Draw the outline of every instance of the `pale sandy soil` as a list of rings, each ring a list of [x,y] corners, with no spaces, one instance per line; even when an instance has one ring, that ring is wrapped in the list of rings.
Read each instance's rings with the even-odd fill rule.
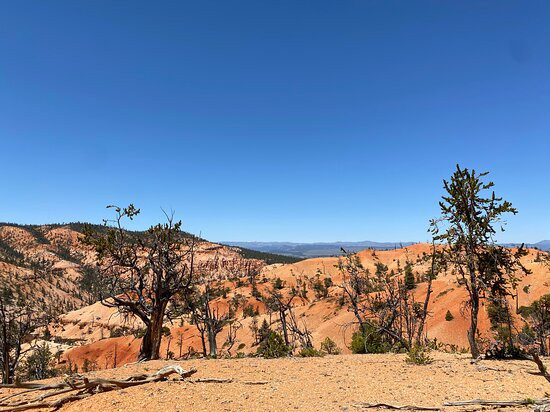
[[[405,355],[345,355],[306,359],[292,358],[271,360],[257,359],[192,360],[178,363],[187,369],[195,366],[199,372],[192,378],[233,378],[233,383],[197,383],[168,381],[102,394],[65,406],[62,411],[278,411],[360,411],[355,405],[362,402],[382,402],[400,405],[408,404],[441,407],[443,402],[478,398],[505,400],[544,397],[550,386],[539,376],[532,375],[536,368],[530,362],[514,361],[483,361],[477,365],[471,365],[468,356],[434,353],[435,363],[425,366],[410,365],[404,362]],[[94,376],[122,378],[139,372],[152,373],[169,362],[153,361],[142,364],[127,365],[115,370],[106,370],[88,374]],[[258,380],[269,381],[264,385],[250,385],[245,383]],[[457,407],[442,409],[453,411],[465,410]],[[470,406],[468,410],[480,409]]]

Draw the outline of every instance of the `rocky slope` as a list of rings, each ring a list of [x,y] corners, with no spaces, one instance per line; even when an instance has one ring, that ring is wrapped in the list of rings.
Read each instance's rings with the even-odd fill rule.
[[[30,297],[44,303],[53,316],[70,312],[94,303],[90,291],[90,285],[85,279],[86,270],[94,266],[94,253],[79,241],[84,227],[82,223],[75,223],[60,225],[20,225],[0,223],[0,289],[6,287],[19,292],[18,295]],[[206,241],[201,241],[197,249],[197,261],[207,261],[216,256],[220,264],[228,270],[237,269],[242,265],[249,264],[262,268],[267,262],[280,261],[296,261],[287,257],[245,250],[235,247],[224,246]],[[102,230],[103,226],[94,226],[98,230]]]
[[[299,320],[304,322],[312,333],[314,344],[318,347],[325,337],[332,338],[345,353],[350,353],[348,348],[353,328],[348,325],[354,320],[347,307],[340,304],[341,290],[338,286],[343,279],[336,266],[339,258],[314,258],[291,264],[277,264],[265,266],[258,277],[258,292],[265,295],[267,291],[277,279],[281,279],[282,293],[288,293],[293,286],[307,290],[305,298],[295,300],[294,312]],[[52,334],[65,340],[77,339],[84,343],[66,352],[65,359],[74,364],[82,364],[85,359],[94,361],[100,369],[135,361],[140,345],[140,339],[134,337],[134,332],[142,326],[136,320],[126,321],[116,314],[116,310],[107,308],[98,303],[64,314],[59,322],[50,328]],[[433,292],[430,302],[430,313],[427,323],[429,337],[456,349],[467,348],[466,330],[469,324],[468,316],[462,314],[466,297],[466,291],[457,284],[455,276],[450,273],[443,273],[433,282]],[[226,280],[223,285],[228,291],[225,298],[220,297],[214,305],[224,311],[231,299],[238,299],[260,314],[254,318],[250,316],[241,309],[237,314],[237,319],[242,328],[238,329],[236,342],[232,349],[232,356],[237,352],[250,353],[256,350],[251,327],[254,321],[260,323],[270,316],[261,299],[254,297],[247,278]],[[531,250],[523,260],[526,267],[532,270],[531,274],[522,279],[518,288],[518,306],[527,305],[542,295],[550,292],[550,275],[549,268],[537,261],[537,251]],[[191,350],[199,352],[201,348],[200,336],[195,326],[189,323],[188,319],[183,318],[173,324],[166,323],[171,330],[171,335],[164,339],[161,349],[163,356],[179,358]],[[415,261],[430,250],[430,245],[418,244],[401,249],[385,251],[366,250],[358,253],[363,265],[373,270],[376,262],[382,262],[395,271],[407,261]],[[316,296],[313,284],[325,278],[330,278],[334,286],[329,287],[327,297]],[[480,313],[480,329],[486,337],[489,333],[489,323],[485,305]],[[423,299],[428,284],[419,282],[415,290],[418,299]],[[218,347],[222,348],[227,338],[227,329],[218,335]],[[428,268],[420,263],[414,267],[415,275],[420,275]],[[125,328],[124,336],[110,337],[117,328]],[[448,310],[455,318],[449,321],[444,318]],[[272,315],[271,320],[276,321],[276,315]],[[223,348],[222,353],[227,354],[227,350]]]
[[[52,316],[59,315],[49,326],[50,341],[62,344],[63,360],[82,367],[84,361],[90,362],[97,368],[108,368],[134,361],[140,347],[139,331],[143,326],[138,320],[122,318],[116,311],[92,300],[83,278],[86,268],[93,264],[93,253],[79,242],[82,228],[80,224],[32,226],[22,226],[1,224],[0,229],[0,286],[10,288],[44,302]],[[214,303],[221,311],[226,310],[231,300],[239,300],[242,306],[237,313],[237,321],[240,326],[231,352],[255,352],[252,324],[270,318],[276,322],[276,315],[270,315],[259,295],[264,294],[278,281],[282,292],[288,294],[293,287],[305,290],[303,298],[294,300],[294,313],[311,331],[316,347],[326,337],[333,339],[344,352],[349,352],[348,347],[353,329],[349,325],[353,320],[352,314],[340,303],[342,278],[337,268],[338,258],[331,257],[310,259],[288,264],[279,263],[267,265],[261,259],[246,259],[239,248],[224,246],[204,241],[198,249],[198,260],[208,260],[216,256],[223,261],[229,273],[221,285],[227,292]],[[466,331],[470,320],[462,315],[466,294],[451,273],[444,273],[434,282],[428,321],[428,335],[440,342],[460,348],[467,348]],[[532,249],[522,262],[533,272],[522,279],[518,289],[518,306],[527,305],[542,295],[550,292],[550,269],[536,260],[538,251]],[[196,327],[190,323],[188,318],[183,317],[173,323],[165,324],[172,332],[163,342],[161,352],[164,356],[178,358],[190,352],[201,350],[201,339]],[[395,271],[407,261],[416,261],[431,250],[427,244],[415,244],[401,249],[381,251],[366,250],[358,253],[363,265],[372,270],[379,261]],[[248,278],[239,277],[238,265],[251,262],[261,268],[257,281],[257,292],[253,293]],[[329,277],[333,285],[329,287],[326,296],[319,296],[315,291],[315,284]],[[480,323],[481,331],[486,334],[490,331],[486,307],[482,307]],[[218,346],[226,354],[227,329],[218,335]],[[427,284],[419,282],[415,289],[418,300],[424,298]],[[418,263],[414,268],[415,275],[420,276],[428,267]],[[448,310],[455,317],[451,322],[444,319]],[[249,312],[258,312],[257,316],[251,317]]]

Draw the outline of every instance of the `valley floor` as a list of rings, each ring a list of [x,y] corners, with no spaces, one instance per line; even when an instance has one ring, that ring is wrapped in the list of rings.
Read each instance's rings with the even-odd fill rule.
[[[294,358],[267,360],[254,358],[209,360],[192,360],[181,362],[151,361],[146,363],[129,365],[116,369],[93,372],[88,375],[99,377],[122,378],[138,373],[151,373],[170,363],[177,363],[186,369],[197,368],[198,372],[190,379],[205,378],[233,378],[232,383],[199,383],[166,381],[97,395],[65,406],[62,411],[211,411],[360,411],[356,404],[381,402],[397,405],[411,404],[421,406],[441,407],[444,402],[481,398],[503,400],[541,398],[550,390],[550,385],[541,377],[529,373],[537,371],[533,363],[519,361],[483,361],[476,365],[471,364],[467,355],[457,355],[434,353],[435,362],[425,366],[410,365],[405,362],[405,356],[396,354],[327,356],[323,358]],[[249,381],[269,381],[262,385],[249,385]],[[443,408],[458,412],[461,408]],[[7,394],[6,390],[0,390],[0,395]]]

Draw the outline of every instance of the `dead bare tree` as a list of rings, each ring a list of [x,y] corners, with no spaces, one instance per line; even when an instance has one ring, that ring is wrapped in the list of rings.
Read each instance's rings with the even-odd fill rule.
[[[526,327],[533,332],[534,340],[538,341],[539,351],[542,356],[546,356],[548,353],[548,349],[549,345],[548,342],[550,335],[550,294],[546,294],[533,302],[528,306],[522,306],[519,311],[522,317],[526,323]]]
[[[298,296],[294,288],[288,296],[284,296],[281,290],[277,289],[274,285],[268,291],[268,296],[263,300],[268,310],[272,311],[278,314],[285,343],[288,347],[290,343],[289,332],[288,317],[292,307],[292,302]]]
[[[430,266],[426,274],[427,280],[427,288],[426,295],[420,317],[418,327],[416,338],[416,344],[421,344],[421,339],[423,338],[426,321],[428,314],[428,308],[431,295],[433,291],[432,286],[433,282],[442,271],[446,270],[446,266],[443,257],[443,253],[436,248],[435,241],[432,241],[432,250],[430,254],[424,256],[421,260],[421,262],[429,262]]]
[[[184,338],[184,336],[182,332],[178,332],[177,334],[178,338],[177,340],[177,344],[179,351],[178,359],[181,359],[182,357],[182,350]]]
[[[18,295],[8,288],[4,286],[0,292],[0,371],[2,378],[2,383],[7,384],[12,383],[14,379],[17,367],[22,356],[27,352],[34,348],[31,344],[32,338],[32,332],[39,326],[44,324],[45,320],[40,314],[44,312],[39,309],[30,297]],[[29,344],[26,350],[22,348],[25,343]]]
[[[340,259],[337,267],[340,271],[343,279],[340,286],[344,294],[344,298],[348,303],[348,310],[354,313],[360,332],[364,335],[368,334],[368,330],[373,330],[385,337],[386,341],[392,345],[397,344],[409,351],[414,344],[420,344],[424,331],[431,291],[431,284],[438,271],[438,267],[436,263],[437,256],[434,255],[428,278],[428,289],[423,304],[416,301],[415,294],[406,284],[400,268],[397,273],[390,271],[387,266],[380,262],[375,263],[375,272],[371,273],[369,269],[365,268],[356,254],[344,252],[344,258]]]
[[[294,337],[294,340],[299,342],[302,349],[313,348],[312,334],[307,325],[307,323],[304,318],[301,318],[301,325],[299,324],[295,314],[292,308],[293,307],[289,307],[288,316],[288,326],[290,331]]]
[[[206,357],[206,349],[205,338],[208,338],[209,356],[215,357],[218,353],[217,344],[217,336],[223,329],[235,316],[235,310],[228,301],[228,307],[224,310],[225,304],[222,305],[219,298],[223,293],[223,288],[215,284],[213,280],[212,274],[206,276],[203,284],[196,287],[195,292],[189,303],[189,309],[191,313],[191,318],[200,333],[203,347],[203,352]]]
[[[132,220],[139,214],[139,210],[131,205],[125,208],[108,206],[116,211],[115,221],[105,221],[106,230],[96,230],[89,226],[85,229],[84,244],[94,247],[101,283],[101,301],[104,305],[117,308],[122,314],[137,316],[145,325],[146,330],[142,340],[138,360],[158,359],[162,334],[162,329],[165,318],[170,318],[170,306],[176,296],[180,299],[185,299],[191,291],[194,279],[194,261],[196,238],[181,231],[181,221],[175,222],[172,215],[166,214],[166,223],[156,225],[140,235],[125,230],[122,223],[126,219]]]
[[[224,346],[227,351],[228,355],[231,356],[231,351],[233,347],[237,341],[237,332],[242,328],[242,324],[237,320],[232,320],[228,321],[227,328],[227,334],[226,339],[224,343]]]
[[[203,321],[202,314],[201,310],[196,307],[192,309],[191,318],[191,323],[194,324],[198,331],[201,339],[202,352],[204,357],[208,356],[207,348],[206,343],[206,325]]]

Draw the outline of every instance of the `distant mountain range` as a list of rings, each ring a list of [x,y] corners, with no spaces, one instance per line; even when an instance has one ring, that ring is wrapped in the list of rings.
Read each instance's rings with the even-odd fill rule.
[[[280,242],[242,242],[226,241],[219,243],[231,246],[253,250],[266,253],[271,253],[302,258],[337,256],[342,254],[342,248],[349,252],[355,252],[366,249],[386,250],[399,248],[411,245],[418,242],[376,242],[370,241],[348,242],[330,242],[308,243]],[[537,243],[530,244],[526,244],[527,247],[539,249],[543,251],[550,251],[550,240],[544,240]],[[520,245],[520,243],[507,243],[503,246],[512,247]]]
[[[544,251],[550,251],[550,240],[542,240],[542,241],[535,243],[526,243],[525,245],[526,247],[538,249]],[[502,245],[510,247],[516,246],[520,246],[522,244],[520,243],[507,243]]]
[[[254,250],[263,252],[304,258],[338,256],[342,254],[342,248],[349,252],[355,252],[369,248],[379,250],[383,250],[394,249],[403,247],[416,243],[414,242],[375,242],[371,241],[349,242],[330,242],[308,243],[278,242],[238,242],[229,241],[220,243],[227,245]]]

